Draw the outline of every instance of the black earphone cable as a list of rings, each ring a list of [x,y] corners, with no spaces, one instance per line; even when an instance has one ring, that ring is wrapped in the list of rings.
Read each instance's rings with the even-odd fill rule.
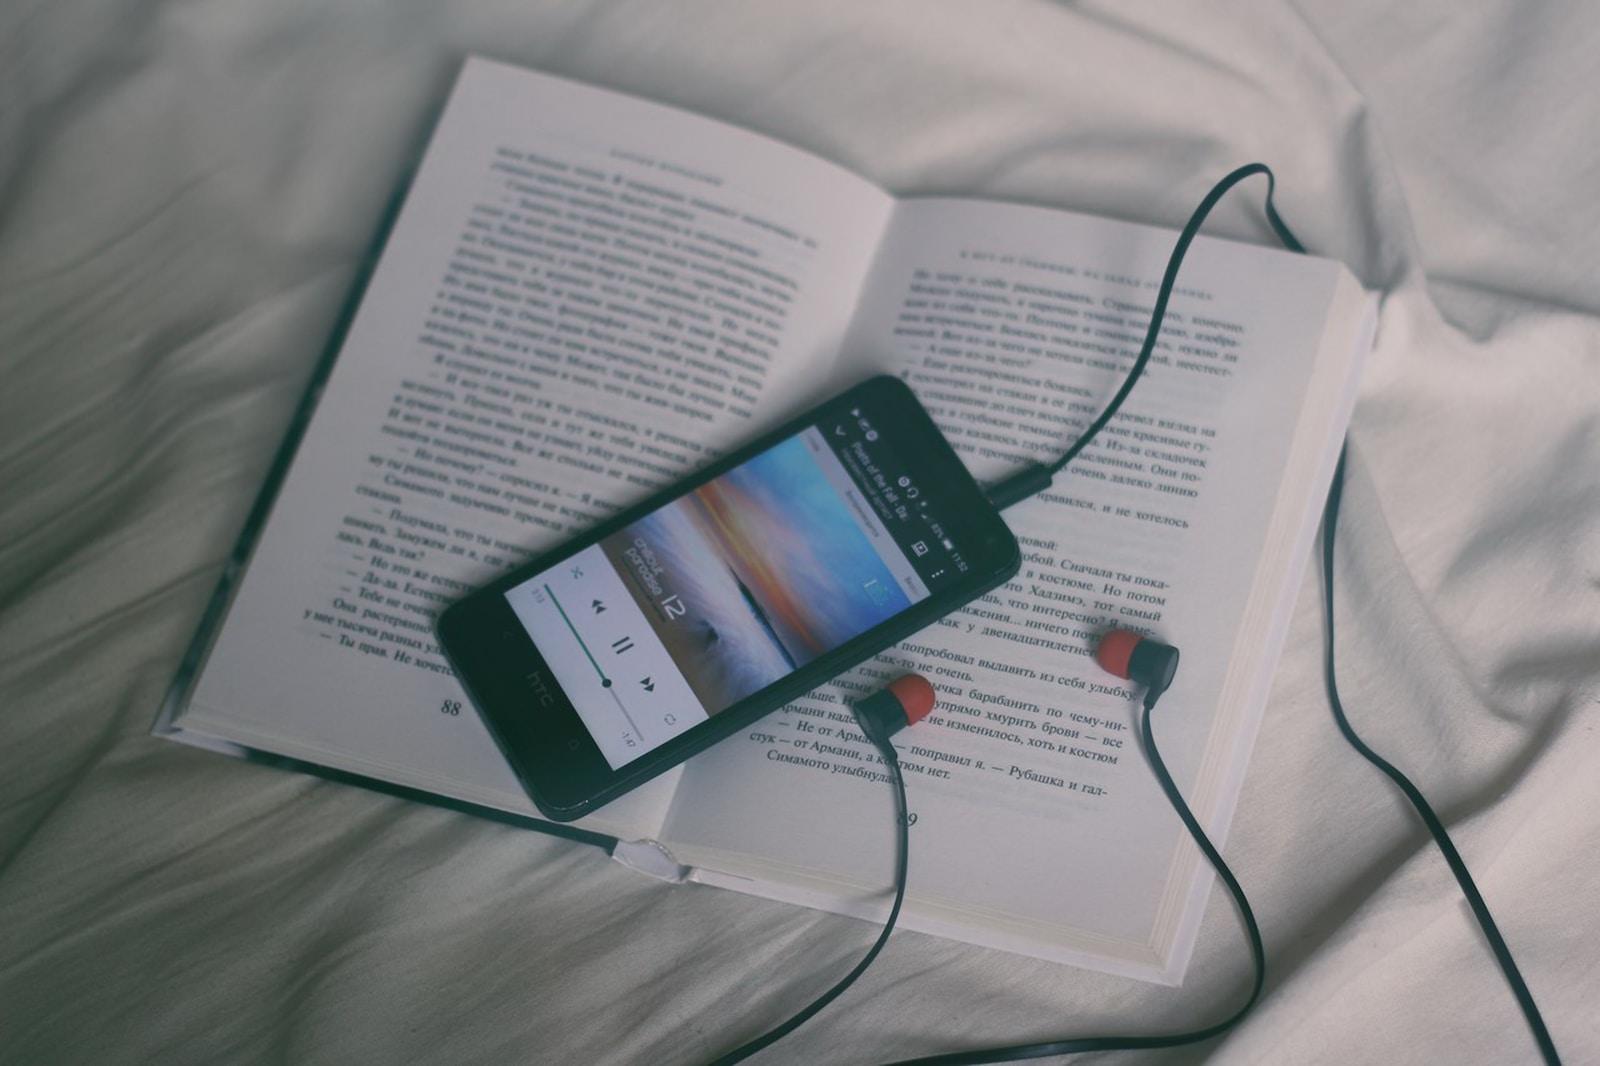
[[[1092,1051],[1102,1051],[1168,1048],[1202,1042],[1226,1032],[1249,1013],[1261,995],[1265,981],[1265,953],[1259,926],[1240,883],[1202,829],[1176,785],[1158,751],[1151,725],[1151,712],[1157,701],[1153,696],[1145,698],[1140,725],[1145,752],[1160,786],[1190,835],[1224,883],[1233,900],[1248,936],[1253,964],[1253,979],[1247,1000],[1230,1016],[1205,1028],[1170,1034],[1082,1037],[954,1052],[896,1062],[891,1066],[975,1066],[986,1063],[1007,1062]]]
[[[1451,870],[1516,999],[1544,1061],[1554,1066],[1560,1062],[1553,1040],[1514,959],[1470,873],[1443,824],[1419,789],[1399,770],[1369,747],[1351,726],[1338,693],[1335,660],[1334,544],[1343,488],[1346,448],[1341,450],[1322,518],[1322,568],[1324,587],[1325,650],[1324,659],[1325,688],[1337,726],[1347,742],[1368,761],[1390,778],[1413,806]]]
[[[1197,206],[1177,238],[1161,281],[1141,348],[1118,390],[1099,415],[1061,456],[1049,464],[1029,463],[1017,473],[986,489],[986,494],[997,509],[1003,510],[1048,488],[1053,478],[1084,450],[1115,416],[1142,376],[1154,351],[1181,265],[1191,244],[1208,215],[1227,192],[1240,182],[1256,174],[1265,174],[1268,184],[1264,209],[1269,223],[1283,245],[1292,252],[1303,254],[1306,250],[1282,220],[1274,206],[1275,176],[1266,164],[1252,163],[1237,168],[1218,181]]]
[[[746,1059],[786,1036],[828,1005],[855,982],[883,949],[898,920],[907,885],[909,846],[908,802],[902,773],[894,747],[888,737],[879,735],[863,724],[863,730],[879,751],[894,791],[897,827],[895,893],[890,912],[875,942],[854,968],[838,982],[784,1022],[751,1041],[717,1058],[710,1066],[731,1066]]]
[[[1141,735],[1153,772],[1181,821],[1229,891],[1249,937],[1254,973],[1250,994],[1244,1004],[1229,1017],[1201,1029],[1165,1035],[1085,1037],[971,1050],[900,1061],[891,1066],[962,1066],[1098,1051],[1168,1048],[1201,1042],[1219,1036],[1242,1020],[1257,1003],[1265,985],[1265,952],[1258,925],[1242,888],[1189,809],[1160,756],[1149,721],[1157,697],[1147,696],[1141,717]],[[1334,664],[1333,550],[1342,491],[1345,455],[1341,450],[1323,515],[1322,530],[1326,633],[1325,684],[1336,722],[1344,738],[1361,754],[1391,778],[1412,803],[1453,872],[1519,1004],[1546,1063],[1559,1066],[1557,1051],[1532,997],[1484,901],[1445,828],[1419,790],[1401,772],[1370,749],[1351,728],[1338,695]],[[1258,173],[1266,176],[1265,216],[1282,244],[1293,253],[1306,250],[1283,221],[1274,206],[1275,178],[1267,164],[1251,163],[1235,169],[1215,184],[1194,211],[1176,241],[1161,282],[1141,349],[1119,388],[1100,415],[1058,459],[1050,464],[1032,463],[985,491],[995,508],[1003,510],[1050,487],[1054,475],[1070,463],[1114,417],[1142,375],[1153,353],[1182,260],[1208,214],[1233,186]],[[894,789],[897,815],[897,860],[894,902],[885,925],[869,951],[848,975],[781,1025],[714,1061],[713,1066],[730,1066],[771,1045],[818,1013],[856,981],[882,950],[898,919],[906,888],[909,846],[908,807],[903,779],[891,739],[863,726],[869,739],[878,747]]]

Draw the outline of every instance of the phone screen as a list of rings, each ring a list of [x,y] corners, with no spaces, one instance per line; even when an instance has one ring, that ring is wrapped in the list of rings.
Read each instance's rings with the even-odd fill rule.
[[[871,410],[853,406],[815,423],[506,591],[506,598],[613,771],[913,605],[968,572],[956,520],[941,513],[936,486],[920,485]]]

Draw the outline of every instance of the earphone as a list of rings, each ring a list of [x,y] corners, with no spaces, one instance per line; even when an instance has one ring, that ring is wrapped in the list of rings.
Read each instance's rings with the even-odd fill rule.
[[[1108,632],[1098,641],[1094,655],[1096,662],[1110,674],[1144,687],[1146,706],[1152,706],[1169,688],[1175,676],[1180,656],[1177,647],[1141,636],[1129,630],[1119,629]]]
[[[906,674],[853,705],[855,715],[864,732],[876,742],[880,737],[887,739],[901,730],[926,718],[936,704],[936,691],[933,685],[920,675]]]

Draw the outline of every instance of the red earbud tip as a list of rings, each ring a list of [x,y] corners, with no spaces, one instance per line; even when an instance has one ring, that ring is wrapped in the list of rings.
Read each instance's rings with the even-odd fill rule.
[[[1118,629],[1106,633],[1100,640],[1095,650],[1094,657],[1101,667],[1111,674],[1125,679],[1129,678],[1129,664],[1132,653],[1143,638],[1131,631]]]
[[[908,724],[915,724],[927,716],[934,707],[936,700],[936,692],[932,684],[920,675],[907,674],[890,683],[888,688],[902,707]]]

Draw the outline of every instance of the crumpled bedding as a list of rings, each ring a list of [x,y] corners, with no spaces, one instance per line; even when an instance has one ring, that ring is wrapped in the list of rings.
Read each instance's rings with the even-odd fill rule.
[[[657,884],[575,844],[150,738],[148,729],[381,215],[463,54],[474,51],[678,104],[809,147],[896,190],[1025,200],[1176,226],[1216,176],[1256,158],[1278,169],[1281,209],[1302,239],[1384,293],[1380,330],[1354,417],[1337,574],[1340,679],[1356,727],[1418,781],[1450,826],[1569,1062],[1600,1061],[1600,196],[1600,98],[1593,76],[1600,12],[1586,5],[1311,0],[1297,6],[896,2],[384,4],[314,0],[24,0],[0,14],[0,1062],[700,1062],[766,1029],[835,980],[871,941],[866,924],[707,888]],[[1533,1060],[1534,1046],[1449,873],[1400,797],[1338,739],[1321,685],[1321,583],[1309,568],[1226,852],[1261,917],[1270,967],[1265,999],[1237,1031],[1202,1048],[1117,1061],[1500,1063]],[[1214,894],[1184,987],[1161,988],[901,932],[855,989],[760,1061],[861,1063],[1027,1038],[1175,1030],[1229,1013],[1247,988],[1249,959],[1225,894]],[[1224,205],[1213,231],[1266,242],[1257,189]]]

